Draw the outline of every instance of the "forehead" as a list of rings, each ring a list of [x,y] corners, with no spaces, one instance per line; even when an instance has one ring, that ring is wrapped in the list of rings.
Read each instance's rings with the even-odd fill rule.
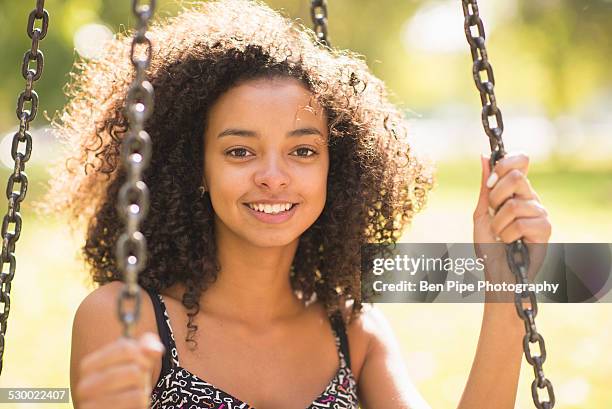
[[[299,80],[291,78],[267,78],[244,81],[231,88],[219,97],[208,112],[208,128],[214,128],[227,125],[231,121],[231,125],[254,126],[268,124],[290,127],[305,125],[311,125],[326,126],[326,117],[323,109],[314,96]]]

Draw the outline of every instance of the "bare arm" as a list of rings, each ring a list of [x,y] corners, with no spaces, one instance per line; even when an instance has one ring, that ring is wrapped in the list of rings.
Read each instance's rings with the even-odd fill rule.
[[[87,356],[118,340],[122,334],[122,327],[117,316],[117,297],[123,284],[119,282],[111,282],[95,290],[84,299],[78,308],[73,321],[70,369],[70,377],[71,393],[75,408],[80,407],[76,394],[80,379],[82,363]],[[156,333],[155,321],[148,297],[142,296],[141,317],[135,328],[135,337],[139,337],[146,332]],[[156,363],[157,374],[162,363]]]
[[[400,349],[394,334],[383,313],[375,307],[363,312],[363,327],[369,338],[366,356],[359,379],[359,388],[360,408],[365,409],[430,409],[430,407],[421,396],[409,378],[401,353]]]
[[[546,209],[541,204],[537,194],[526,178],[529,161],[527,155],[520,154],[510,154],[498,161],[495,167],[496,177],[491,179],[487,157],[481,157],[482,172],[480,196],[474,215],[474,244],[503,242],[508,244],[522,237],[525,243],[548,243],[551,233],[551,226]],[[522,358],[522,342],[524,328],[510,297],[510,302],[485,302],[480,335],[472,367],[458,407],[462,409],[485,408],[493,406],[500,409],[514,408]],[[373,322],[370,336],[371,340],[363,370],[363,377],[360,381],[365,408],[416,408],[427,407],[407,378],[392,335],[381,317],[369,313],[369,320]],[[485,277],[488,281],[501,282],[514,282],[514,277],[507,267],[503,248],[501,254],[488,260],[504,260],[501,264],[485,269]],[[529,250],[532,273],[536,272],[545,252],[541,246]],[[494,299],[499,295],[489,295]],[[485,294],[485,301],[489,299]]]
[[[70,382],[73,403],[75,399],[76,387],[79,381],[79,367],[84,356],[119,338],[121,334],[121,329],[118,319],[113,319],[114,315],[112,299],[116,297],[120,288],[120,283],[109,283],[108,285],[98,288],[91,293],[82,301],[77,310],[73,321],[70,368]]]
[[[480,335],[472,367],[458,409],[489,407],[494,403],[495,408],[504,409],[510,409],[515,407],[515,400],[522,358],[522,341],[524,328],[513,303],[485,303],[483,318]]]
[[[529,158],[521,153],[510,153],[496,163],[494,170],[496,176],[490,179],[490,171],[487,157],[481,157],[482,170],[480,195],[474,214],[474,242],[477,253],[487,253],[485,243],[494,243],[498,241],[509,243],[521,238],[527,243],[548,243],[551,233],[551,226],[547,212],[527,178]],[[516,311],[511,294],[485,294],[485,300],[502,299],[506,302],[485,302],[482,325],[476,352],[468,380],[458,407],[460,409],[492,407],[506,409],[514,408],[522,358],[522,342],[524,327]],[[505,248],[489,247],[489,261],[484,275],[487,281],[512,283],[516,280],[507,265]],[[526,244],[529,248],[530,270],[529,275],[532,279],[545,254],[545,247]]]
[[[468,380],[459,404],[458,409],[488,408],[494,401],[496,409],[514,408],[517,387],[522,357],[522,340],[524,329],[512,303],[485,303],[480,335],[473,363]],[[430,407],[409,379],[396,339],[384,315],[377,308],[373,308],[364,315],[364,329],[369,335],[368,349],[359,381],[359,396],[362,409],[384,408],[395,409],[425,409]]]

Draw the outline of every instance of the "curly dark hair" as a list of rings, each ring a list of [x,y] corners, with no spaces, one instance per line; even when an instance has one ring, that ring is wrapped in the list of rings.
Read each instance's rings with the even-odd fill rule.
[[[199,311],[199,297],[216,279],[221,267],[217,261],[213,225],[213,209],[208,195],[201,199],[198,189],[203,178],[203,138],[207,111],[221,94],[242,81],[264,77],[288,77],[300,80],[328,114],[330,166],[328,176],[327,200],[321,216],[301,236],[291,270],[291,285],[305,303],[314,293],[331,314],[352,300],[348,323],[362,310],[360,249],[367,243],[395,243],[416,212],[421,211],[434,184],[433,166],[416,157],[408,144],[405,121],[400,110],[389,102],[385,84],[373,75],[359,55],[317,45],[313,32],[256,1],[226,0],[191,4],[176,16],[157,20],[150,29],[154,52],[148,76],[155,89],[155,109],[146,126],[153,143],[151,162],[143,177],[150,190],[150,209],[142,228],[148,244],[148,265],[139,276],[140,286],[157,292],[181,281],[187,289],[181,302],[189,312],[187,342],[198,329],[192,320]],[[113,38],[100,58],[76,61],[67,90],[69,102],[53,123],[60,140],[69,148],[54,168],[45,205],[48,210],[65,212],[74,227],[86,229],[86,240],[82,250],[94,283],[103,284],[123,278],[115,262],[114,245],[124,227],[114,204],[127,173],[119,166],[121,143],[129,127],[124,110],[127,91],[135,73],[129,60],[131,32]]]

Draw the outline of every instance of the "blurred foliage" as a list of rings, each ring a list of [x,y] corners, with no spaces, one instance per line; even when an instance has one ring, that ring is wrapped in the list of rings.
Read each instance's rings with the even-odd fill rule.
[[[542,104],[551,115],[574,109],[612,83],[608,65],[612,58],[612,0],[517,0],[513,18],[495,17],[499,21],[491,32],[487,28],[487,15],[483,15],[488,36],[487,45],[496,76],[498,100],[508,104]],[[396,100],[415,110],[425,111],[447,101],[478,102],[471,78],[470,58],[467,43],[463,53],[426,53],[404,47],[401,40],[402,28],[420,7],[441,1],[353,0],[331,0],[329,4],[330,36],[335,46],[353,50],[365,56],[373,71],[386,81],[396,95]],[[35,87],[41,96],[41,109],[53,114],[65,101],[62,90],[75,57],[72,38],[77,29],[85,23],[102,22],[116,32],[132,26],[133,21],[128,0],[46,0],[46,7],[52,15],[48,37],[40,45],[46,57],[44,75]],[[24,83],[19,70],[23,54],[30,45],[25,31],[28,14],[33,7],[34,1],[0,0],[0,49],[2,53],[0,95],[0,132],[16,126],[14,110],[16,98]],[[269,0],[269,4],[311,27],[308,0]],[[158,15],[172,15],[179,9],[176,0],[159,0]],[[439,31],[457,29],[456,36],[465,38],[460,27],[439,27]],[[45,122],[41,115],[36,119],[39,125]],[[487,0],[495,5],[502,5],[501,1]],[[457,4],[456,12],[461,16],[461,6]]]

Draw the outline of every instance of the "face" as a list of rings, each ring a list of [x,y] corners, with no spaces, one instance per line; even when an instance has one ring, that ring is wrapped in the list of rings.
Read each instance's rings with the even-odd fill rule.
[[[323,210],[326,199],[327,178],[329,164],[327,119],[321,106],[315,102],[310,92],[297,80],[285,78],[248,80],[232,88],[222,95],[209,110],[204,138],[204,184],[209,192],[215,215],[216,235],[245,241],[259,247],[283,246],[295,242],[304,231],[314,223]]]

